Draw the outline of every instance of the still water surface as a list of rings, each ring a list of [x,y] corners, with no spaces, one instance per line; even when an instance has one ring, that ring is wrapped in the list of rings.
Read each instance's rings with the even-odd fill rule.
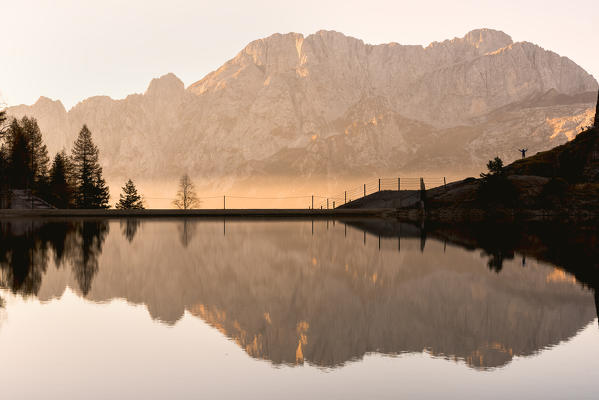
[[[55,221],[9,220],[0,222],[0,387],[2,398],[85,399],[144,398],[350,399],[355,398],[596,398],[599,391],[599,332],[593,279],[560,262],[563,251],[528,254],[518,243],[493,247],[477,241],[479,233],[427,232],[412,226],[386,221],[234,221],[192,219],[188,220]],[[536,235],[531,237],[537,251],[545,245]]]

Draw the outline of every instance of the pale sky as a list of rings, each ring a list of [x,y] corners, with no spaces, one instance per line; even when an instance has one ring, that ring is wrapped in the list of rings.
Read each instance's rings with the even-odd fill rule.
[[[161,1],[145,0],[0,0],[2,39],[0,60],[0,97],[6,105],[32,104],[42,95],[62,101],[67,109],[86,98],[95,95],[106,95],[120,99],[129,94],[144,92],[151,79],[172,71],[188,86],[236,55],[250,41],[276,33],[299,32],[307,35],[322,29],[335,30],[373,44],[392,42],[427,45],[431,42],[460,37],[475,28],[491,28],[505,31],[516,41],[529,41],[570,58],[594,76],[599,78],[599,0],[512,0],[418,1],[348,0],[333,1],[321,0],[286,1],[278,0]]]

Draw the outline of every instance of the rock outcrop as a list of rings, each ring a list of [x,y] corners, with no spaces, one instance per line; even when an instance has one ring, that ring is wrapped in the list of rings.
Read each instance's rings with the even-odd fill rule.
[[[294,33],[273,35],[253,42],[217,70],[185,89],[182,82],[172,74],[153,80],[146,92],[115,101],[107,97],[92,97],[80,103],[67,112],[61,104],[42,98],[32,106],[11,107],[8,113],[19,117],[25,114],[37,117],[51,151],[69,147],[84,122],[91,129],[100,148],[105,172],[109,178],[174,179],[187,170],[200,186],[224,191],[268,181],[287,193],[320,181],[339,186],[362,176],[432,173],[455,176],[478,173],[489,158],[499,155],[509,162],[518,156],[514,149],[525,145],[532,154],[564,142],[592,123],[597,81],[572,61],[528,42],[515,43],[504,33],[482,28],[459,38],[423,47],[396,44],[370,45],[337,32],[321,31],[309,36]]]

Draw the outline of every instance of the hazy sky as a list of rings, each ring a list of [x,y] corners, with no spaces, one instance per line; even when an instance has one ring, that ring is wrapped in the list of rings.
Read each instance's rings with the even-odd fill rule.
[[[211,1],[89,0],[0,0],[3,36],[0,69],[0,96],[7,105],[34,103],[40,95],[60,100],[69,108],[84,98],[94,95],[108,95],[114,98],[122,98],[128,94],[144,92],[150,79],[172,71],[188,85],[198,80],[230,59],[250,41],[276,33],[297,32],[308,34],[324,29],[336,30],[374,44],[390,42],[427,45],[431,42],[462,36],[470,30],[483,27],[498,29],[510,34],[515,41],[530,41],[572,59],[595,77],[599,77],[599,54],[596,42],[599,37],[599,0],[548,0],[454,1],[308,0],[290,2],[278,0]]]

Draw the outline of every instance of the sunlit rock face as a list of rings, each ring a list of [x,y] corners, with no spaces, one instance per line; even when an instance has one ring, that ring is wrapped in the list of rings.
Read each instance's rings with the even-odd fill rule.
[[[183,220],[142,222],[72,222],[70,229],[62,225],[31,227],[30,223],[3,225],[0,253],[0,287],[44,301],[59,299],[68,287],[87,300],[102,303],[120,299],[146,307],[149,317],[164,324],[177,324],[186,314],[203,319],[236,343],[250,356],[281,364],[309,363],[323,367],[337,367],[372,353],[393,354],[425,352],[463,362],[475,368],[503,367],[517,356],[529,356],[572,337],[597,316],[592,291],[565,271],[529,258],[524,267],[520,260],[505,260],[501,271],[488,268],[489,257],[480,250],[468,250],[433,239],[423,242],[418,229],[406,225],[397,227],[403,238],[378,238],[340,222],[315,221],[313,230],[310,221],[281,222]]]
[[[153,80],[146,92],[118,100],[101,97],[86,99],[67,112],[60,104],[41,99],[33,106],[12,107],[8,112],[16,116],[28,114],[39,119],[51,152],[69,145],[84,122],[90,127],[100,148],[106,174],[112,178],[172,179],[187,171],[198,179],[198,185],[222,189],[247,184],[258,178],[289,185],[289,177],[297,178],[294,187],[315,179],[342,184],[356,177],[428,173],[456,176],[479,173],[489,158],[499,155],[508,163],[519,155],[514,149],[527,146],[530,155],[569,140],[584,126],[592,124],[598,82],[572,61],[527,42],[514,43],[506,33],[482,28],[464,36],[423,47],[396,44],[369,45],[337,32],[322,31],[306,36],[297,33],[277,34],[255,41],[215,71],[187,88],[172,74]]]

